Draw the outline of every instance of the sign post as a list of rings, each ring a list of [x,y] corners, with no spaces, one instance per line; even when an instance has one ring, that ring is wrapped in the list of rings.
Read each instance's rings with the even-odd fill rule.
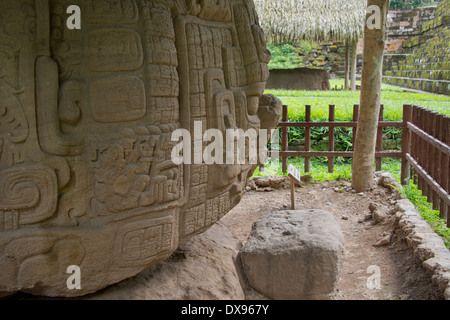
[[[296,182],[299,183],[301,182],[301,178],[300,171],[297,169],[291,164],[290,164],[288,168],[288,176],[290,179],[291,199],[291,210],[295,210],[295,184]]]

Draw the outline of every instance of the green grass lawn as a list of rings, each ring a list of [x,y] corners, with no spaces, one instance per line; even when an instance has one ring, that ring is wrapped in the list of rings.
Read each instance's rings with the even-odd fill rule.
[[[353,104],[359,104],[360,92],[354,92],[341,90],[319,91],[273,90],[266,90],[266,94],[273,94],[282,100],[283,104],[288,105],[288,116],[291,121],[303,121],[305,117],[305,105],[311,105],[312,121],[328,121],[328,105],[335,104],[335,121],[352,121]],[[450,96],[446,96],[411,92],[405,92],[400,88],[382,84],[381,102],[384,106],[384,118],[388,121],[402,121],[402,108],[404,104],[417,105],[450,116]],[[432,209],[432,205],[427,202],[416,185],[412,184],[404,188],[405,195],[416,207],[422,216],[445,240],[446,245],[450,248],[450,229],[445,226],[445,221],[439,218],[439,212]],[[352,175],[349,159],[335,158],[335,169],[333,173],[328,173],[328,167],[323,158],[312,158],[311,170],[308,174],[312,175],[313,179],[319,181],[334,180],[340,177],[350,179]],[[260,172],[258,168],[255,173],[256,176],[281,175],[287,174],[281,170],[281,161],[275,160],[266,164],[264,172]],[[400,181],[401,163],[399,159],[382,159],[382,170],[391,172]],[[300,169],[304,175],[304,158],[289,158],[288,162]],[[339,89],[344,83],[342,78],[329,81],[333,89],[336,85]]]
[[[359,104],[360,98],[360,91],[353,92],[341,90],[319,91],[274,90],[266,90],[265,93],[272,94],[281,99],[283,103],[289,107],[288,112],[289,119],[293,121],[300,121],[304,120],[305,114],[305,105],[311,105],[312,117],[313,121],[326,121],[328,118],[328,106],[334,103],[336,114],[336,121],[352,121],[353,105]],[[404,104],[418,105],[425,108],[450,116],[450,96],[435,95],[431,94],[408,92],[404,92],[399,88],[383,84],[382,89],[381,102],[384,106],[384,119],[388,121],[401,121],[403,117],[402,108]],[[344,80],[338,79],[330,81],[332,89],[336,85],[340,88]]]

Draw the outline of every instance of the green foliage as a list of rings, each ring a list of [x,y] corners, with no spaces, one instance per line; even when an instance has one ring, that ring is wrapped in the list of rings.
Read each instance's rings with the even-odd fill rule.
[[[408,186],[404,186],[404,194],[415,206],[417,210],[425,221],[433,228],[435,232],[442,236],[446,245],[446,246],[450,248],[450,229],[446,225],[446,220],[440,218],[439,211],[433,210],[433,206],[428,202],[426,197],[422,195],[422,193],[414,183],[411,180]]]
[[[271,52],[272,56],[271,62],[269,64],[269,69],[294,69],[300,67],[303,61],[299,55],[298,51],[292,44],[274,45],[269,43],[266,48]]]
[[[329,173],[327,164],[319,159],[325,157],[312,157],[311,164],[311,172],[304,172],[304,158],[288,157],[288,163],[293,165],[300,170],[302,175],[306,174],[310,174],[315,181],[335,180],[339,178],[345,178],[351,180],[352,176],[351,169],[351,163],[338,163],[337,161],[333,173]],[[254,176],[261,176],[284,175],[281,168],[281,161],[278,159],[273,159],[266,163],[264,171],[262,173],[259,169],[256,169]],[[391,172],[395,178],[400,179],[401,165],[401,161],[398,159],[383,159],[382,166],[382,170]]]
[[[437,4],[443,1],[441,0],[391,0],[390,5],[390,9],[409,9],[422,7]]]
[[[311,151],[328,151],[329,127],[312,127],[311,130]],[[335,147],[334,150],[337,151],[351,151],[352,147],[352,139],[353,135],[352,128],[339,127],[334,130]],[[304,146],[305,134],[305,128],[288,128],[288,133],[289,145],[297,145],[300,143]],[[350,159],[346,158],[340,158],[336,160],[341,163],[349,163]],[[318,161],[326,162],[326,157]]]
[[[353,117],[353,104],[359,104],[360,96],[360,92],[343,91],[306,91],[284,90],[267,90],[266,93],[270,93],[280,98],[284,104],[288,105],[288,118],[292,121],[305,121],[305,104],[311,104],[312,121],[328,121],[329,111],[329,104],[335,104],[335,121],[352,121]],[[387,85],[383,85],[382,98],[381,100],[384,105],[384,119],[387,121],[401,121],[403,117],[403,104],[415,104],[444,114],[450,117],[450,97],[428,94],[408,92],[404,92],[398,88]],[[402,129],[393,127],[388,127],[383,129],[383,150],[399,150],[401,146]],[[352,128],[335,128],[335,151],[350,151],[352,148]],[[328,128],[311,128],[311,150],[316,151],[324,151],[328,149]],[[289,145],[294,145],[305,139],[305,128],[288,128],[288,133]],[[342,80],[331,80],[334,85],[340,87]],[[339,161],[343,163],[347,163],[351,160],[346,158]]]
[[[311,171],[307,173],[303,172],[302,174],[310,174],[315,181],[335,180],[339,178],[344,178],[351,179],[351,164],[347,163],[336,166],[333,173],[328,173],[328,167],[321,157],[314,157],[312,160]],[[254,175],[259,176],[286,175],[282,171],[281,166],[281,162],[275,159],[273,161],[269,161],[266,165],[264,171],[262,172],[257,168]],[[301,171],[303,171],[304,165],[304,158],[289,158],[288,162],[293,165]]]
[[[267,44],[267,49],[271,52],[272,56],[271,62],[269,64],[269,69],[293,69],[298,68],[303,66],[303,56],[308,56],[312,49],[312,43],[307,41],[302,41],[295,45],[290,43],[279,45],[274,45],[270,43]]]
[[[307,91],[285,90],[267,90],[266,93],[273,94],[281,99],[283,103],[289,106],[288,114],[290,121],[304,121],[305,117],[305,105],[310,104],[312,107],[311,112],[313,121],[328,121],[328,109],[330,104],[335,104],[336,121],[352,121],[353,104],[360,104],[360,92],[343,91]],[[450,96],[436,95],[423,93],[405,92],[401,89],[390,85],[383,84],[382,89],[381,102],[384,106],[384,119],[387,121],[401,121],[403,116],[402,108],[404,104],[419,105],[425,108],[450,116]],[[339,89],[343,83],[342,79],[329,81],[333,89],[336,85]]]
[[[298,49],[298,53],[302,56],[308,56],[310,53],[313,47],[314,43],[307,41],[301,41],[300,43],[296,45],[297,49]]]

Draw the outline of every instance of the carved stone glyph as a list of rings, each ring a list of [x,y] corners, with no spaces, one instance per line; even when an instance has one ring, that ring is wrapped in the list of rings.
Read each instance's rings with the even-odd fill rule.
[[[185,164],[175,165],[171,158],[173,132],[180,128],[192,130],[195,121],[201,121],[204,129],[271,129],[277,124],[280,114],[280,101],[272,96],[261,99],[269,73],[267,66],[270,56],[251,0],[0,0],[0,296],[20,291],[41,295],[73,297],[91,293],[130,277],[169,257],[178,246],[191,236],[207,230],[239,202],[248,179],[253,173],[255,165]],[[66,28],[66,7],[77,5],[81,13],[81,29]],[[71,290],[67,285],[67,267],[80,266],[82,283],[80,290]]]

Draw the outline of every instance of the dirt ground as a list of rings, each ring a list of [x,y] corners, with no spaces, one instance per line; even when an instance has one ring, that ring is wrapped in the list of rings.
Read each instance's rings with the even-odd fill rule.
[[[318,182],[311,181],[295,188],[296,210],[313,209],[325,210],[335,215],[345,238],[345,254],[334,300],[432,300],[445,298],[431,282],[431,276],[403,241],[398,240],[395,232],[396,194],[382,186],[376,185],[368,192],[356,193],[348,180],[342,179],[338,181]],[[260,217],[277,210],[290,210],[290,191],[288,183],[283,183],[284,188],[278,189],[267,188],[247,191],[238,205],[220,220],[232,231],[234,237],[244,244],[247,240],[254,222]],[[267,299],[248,286],[244,290],[248,300]],[[380,277],[380,288],[370,286],[371,280],[378,270]],[[23,299],[23,295],[17,293],[16,297]]]
[[[338,181],[316,182],[312,181],[295,189],[296,209],[322,209],[334,214],[339,223],[345,239],[345,255],[334,300],[427,300],[443,298],[431,282],[431,276],[421,265],[420,261],[412,253],[405,243],[397,239],[394,229],[396,196],[391,190],[381,186],[374,186],[370,191],[359,194],[352,190],[349,182],[345,179]],[[232,230],[234,236],[244,244],[251,230],[253,222],[262,216],[274,211],[290,209],[290,193],[289,188],[273,190],[268,191],[254,190],[246,192],[240,204],[221,220]],[[247,299],[259,299],[264,298],[250,288],[246,288]],[[374,289],[373,280],[376,273],[380,275],[379,287]],[[370,212],[376,210],[375,215]]]

